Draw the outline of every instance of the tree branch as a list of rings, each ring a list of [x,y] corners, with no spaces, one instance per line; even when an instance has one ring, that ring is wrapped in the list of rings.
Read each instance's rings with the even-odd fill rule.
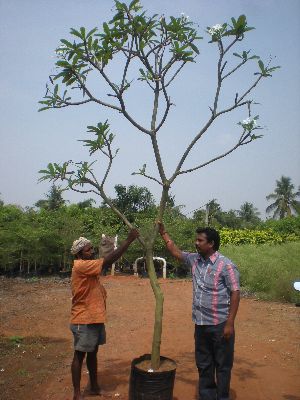
[[[244,60],[240,63],[233,69],[225,75],[222,78],[223,81],[225,79],[233,73],[248,61],[248,59],[247,59],[245,60]]]
[[[161,84],[164,95],[166,102],[166,107],[165,112],[161,121],[158,126],[154,129],[154,133],[156,134],[162,126],[164,123],[166,119],[170,109],[171,105],[170,98],[169,98],[164,84],[164,80],[162,78],[161,83]]]
[[[158,179],[144,173],[136,172],[131,174],[134,175],[139,175],[147,178],[154,181],[160,185],[163,185],[162,182],[161,183]]]
[[[158,108],[159,92],[159,84],[156,80],[156,86],[154,96],[154,101],[152,117],[151,122],[151,139],[155,157],[160,177],[162,182],[164,182],[166,178],[162,162],[158,145],[156,137],[155,132],[156,121]]]
[[[244,136],[244,132],[236,144],[236,145],[231,148],[231,149],[220,155],[208,161],[193,168],[188,169],[183,171],[181,171],[176,175],[180,175],[195,171],[208,165],[216,161],[225,157],[231,153],[239,147],[240,147],[253,141],[252,139],[246,141],[250,134],[248,132],[248,134]]]
[[[169,86],[170,84],[175,78],[184,66],[186,63],[186,61],[181,64],[181,65],[174,74],[173,76],[165,86],[165,88]]]

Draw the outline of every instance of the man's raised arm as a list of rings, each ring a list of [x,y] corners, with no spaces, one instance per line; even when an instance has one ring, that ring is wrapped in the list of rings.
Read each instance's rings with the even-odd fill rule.
[[[104,256],[103,266],[104,268],[109,266],[113,264],[116,261],[123,255],[130,245],[139,235],[139,233],[137,229],[132,229],[129,233],[127,239],[115,250],[109,254],[105,257]]]
[[[166,245],[166,247],[170,253],[170,254],[176,258],[180,261],[184,261],[184,257],[183,253],[175,244],[170,237],[164,226],[162,222],[158,221],[158,224],[159,232]]]

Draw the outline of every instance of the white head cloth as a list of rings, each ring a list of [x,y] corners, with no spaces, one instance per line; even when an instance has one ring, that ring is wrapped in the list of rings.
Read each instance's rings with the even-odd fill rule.
[[[79,237],[79,239],[75,240],[71,248],[71,252],[74,256],[75,255],[83,249],[86,245],[91,244],[90,240],[87,239],[83,237]]]

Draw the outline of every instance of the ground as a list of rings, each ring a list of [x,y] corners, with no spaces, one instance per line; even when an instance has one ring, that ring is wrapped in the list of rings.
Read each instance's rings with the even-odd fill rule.
[[[72,338],[68,326],[71,298],[69,279],[47,279],[26,281],[21,279],[12,279],[0,278],[0,386],[1,400],[71,400],[72,390],[70,372],[70,365],[72,357]],[[235,360],[232,379],[232,399],[247,400],[300,400],[299,329],[299,321],[300,309],[291,304],[263,302],[253,298],[242,298],[236,324],[236,345]],[[149,352],[151,343],[153,319],[153,296],[148,279],[121,277],[104,277],[103,281],[108,293],[108,301],[107,344],[100,349],[98,357],[99,363],[99,379],[106,395],[101,398],[127,399],[130,364],[133,358]],[[165,297],[162,354],[177,361],[177,369],[174,396],[174,400],[196,400],[197,373],[194,362],[193,341],[193,324],[191,320],[191,282],[184,280],[167,280],[161,282]],[[85,388],[89,377],[84,366],[81,386]]]

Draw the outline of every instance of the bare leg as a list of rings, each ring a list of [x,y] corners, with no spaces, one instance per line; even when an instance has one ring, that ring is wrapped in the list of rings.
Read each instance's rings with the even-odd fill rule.
[[[80,387],[81,376],[82,364],[86,353],[75,350],[73,359],[71,367],[72,377],[74,392],[73,400],[83,400],[83,397],[81,396]]]
[[[94,351],[95,352],[88,352],[87,355],[87,361],[86,359],[87,367],[89,372],[90,384],[90,394],[96,394],[94,395],[100,394],[100,388],[98,384],[97,375],[97,357],[98,347],[97,345]]]

